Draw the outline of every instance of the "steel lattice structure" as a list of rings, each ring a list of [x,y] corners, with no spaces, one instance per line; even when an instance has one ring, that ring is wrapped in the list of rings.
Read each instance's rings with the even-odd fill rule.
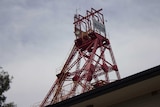
[[[59,74],[57,74],[57,78],[55,82],[48,93],[43,101],[40,106],[41,107],[59,102],[75,96],[94,89],[101,86],[105,85],[115,80],[116,80],[120,79],[120,75],[118,71],[118,69],[113,53],[109,39],[106,36],[104,20],[103,14],[101,13],[102,9],[96,10],[92,8],[91,9],[90,11],[86,10],[86,16],[83,16],[79,14],[74,15],[74,20],[75,34],[76,38],[74,42],[75,43],[69,55],[69,56]]]

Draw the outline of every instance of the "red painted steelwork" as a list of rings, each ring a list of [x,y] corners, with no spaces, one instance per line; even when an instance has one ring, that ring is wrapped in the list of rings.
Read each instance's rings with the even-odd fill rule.
[[[59,74],[57,74],[57,79],[40,106],[41,107],[59,102],[75,96],[88,91],[92,90],[96,88],[107,84],[113,81],[113,79],[116,80],[120,79],[120,75],[119,74],[118,69],[113,53],[109,39],[106,37],[103,14],[101,13],[102,9],[96,10],[92,8],[91,7],[91,11],[89,11],[87,9],[86,16],[83,17],[82,15],[76,14],[74,18],[75,32],[76,40],[75,38],[75,43],[71,52],[69,56]],[[115,71],[115,76],[110,76],[110,73],[114,73]]]

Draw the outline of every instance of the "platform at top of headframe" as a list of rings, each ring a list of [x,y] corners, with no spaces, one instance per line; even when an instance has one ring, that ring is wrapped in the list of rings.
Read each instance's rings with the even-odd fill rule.
[[[110,44],[109,40],[105,37],[100,35],[100,34],[97,33],[93,31],[89,33],[85,36],[82,37],[84,38],[78,38],[75,40],[75,44],[78,49],[81,49],[81,51],[87,50],[88,52],[92,52],[93,47],[94,48],[92,43],[92,45],[89,49],[88,46],[98,38],[99,42],[98,47],[101,47],[102,45],[106,45],[106,46]]]
[[[106,36],[106,34],[104,20],[103,14],[101,13],[102,9],[96,10],[92,8],[91,9],[89,12],[87,9],[86,14],[86,16],[83,16],[79,14],[75,14],[74,19],[74,26],[75,24],[74,29],[75,27],[74,31],[75,30],[74,32],[76,36],[76,39],[82,38],[80,39],[89,38],[87,37],[90,33],[95,32],[103,36]]]

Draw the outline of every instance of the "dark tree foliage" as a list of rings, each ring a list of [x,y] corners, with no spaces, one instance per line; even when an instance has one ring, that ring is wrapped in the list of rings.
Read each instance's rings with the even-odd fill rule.
[[[5,71],[1,68],[3,67],[0,67],[0,107],[6,107],[6,106],[4,106],[8,104],[4,104],[4,103],[6,99],[6,95],[5,97],[4,92],[8,91],[10,88],[10,84],[13,77],[10,78],[9,74],[7,74],[9,73]],[[14,107],[12,106],[7,106],[9,107]],[[10,105],[12,104],[10,103],[9,103]]]
[[[11,103],[5,104],[1,107],[17,107],[12,101]]]

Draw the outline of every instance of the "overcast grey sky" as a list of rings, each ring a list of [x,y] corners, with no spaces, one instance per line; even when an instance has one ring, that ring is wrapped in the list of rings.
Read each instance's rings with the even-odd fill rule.
[[[74,42],[75,37],[73,31],[73,17],[77,9],[80,14],[84,15],[87,8],[89,11],[91,7],[98,9],[103,8],[103,12],[104,16],[107,21],[106,26],[107,33],[109,36],[113,50],[119,69],[119,71],[122,77],[128,76],[160,64],[160,0],[0,0],[0,64],[9,74],[15,76],[11,85],[11,89],[6,93],[7,97],[7,102],[14,101],[18,107],[30,107],[34,104],[41,101],[45,96],[54,82],[56,73],[58,69],[62,66],[68,56]]]

